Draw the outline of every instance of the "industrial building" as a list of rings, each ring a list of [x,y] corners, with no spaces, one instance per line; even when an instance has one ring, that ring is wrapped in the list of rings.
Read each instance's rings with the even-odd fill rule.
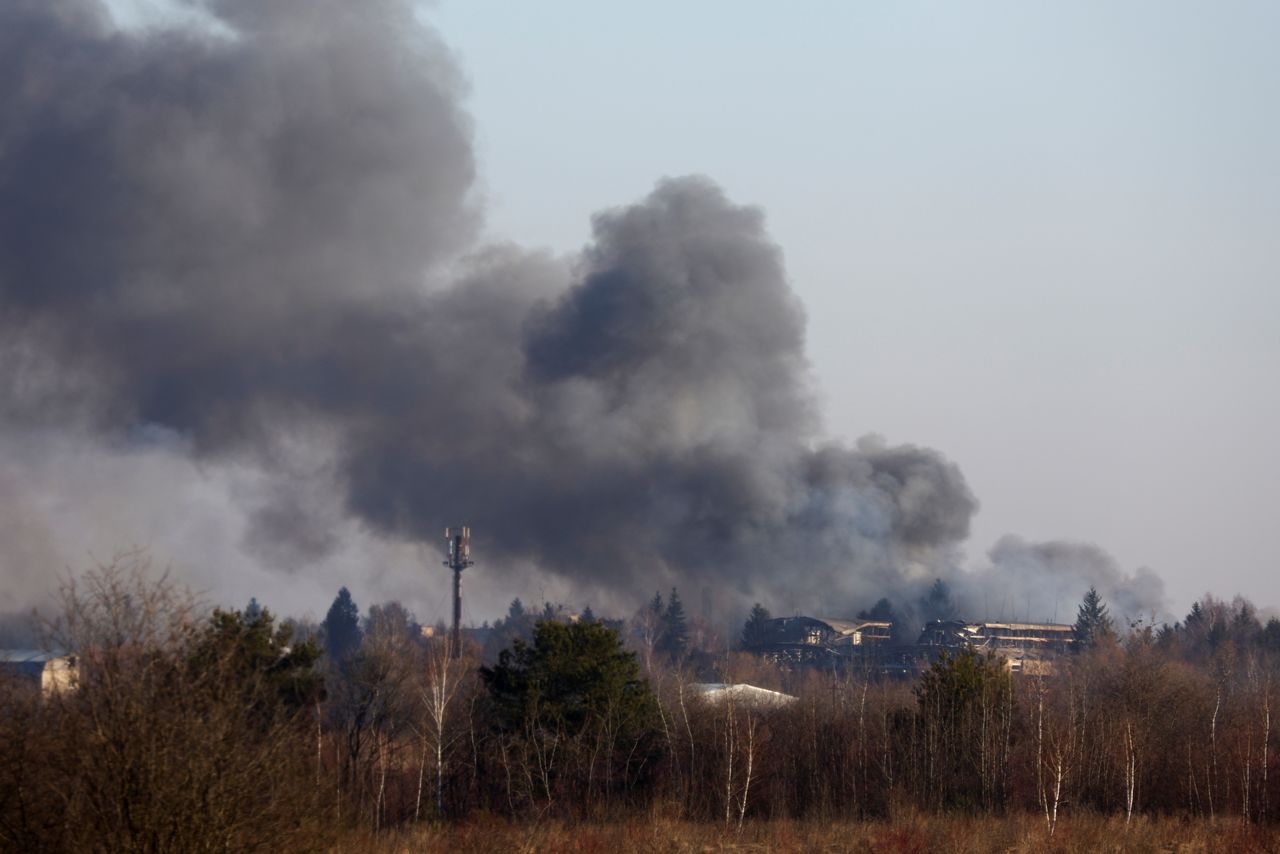
[[[802,664],[818,664],[863,657],[870,648],[891,644],[892,622],[858,619],[854,620],[795,616],[768,620],[753,650],[775,661]]]
[[[1052,670],[1052,659],[1071,650],[1076,642],[1073,627],[1069,625],[1045,623],[1013,623],[993,622],[975,623],[956,620],[930,622],[924,626],[916,646],[926,652],[972,648],[980,652],[989,652],[1004,658],[1011,670],[1034,674],[1046,674]]]
[[[1069,651],[1076,642],[1071,625],[1044,623],[971,622],[960,620],[937,620],[925,624],[913,643],[896,636],[891,622],[794,616],[769,620],[751,650],[780,664],[828,666],[856,665],[873,668],[885,674],[908,675],[936,660],[944,652],[954,652],[968,648],[1002,657],[1012,671],[1038,675],[1051,672],[1053,658]]]

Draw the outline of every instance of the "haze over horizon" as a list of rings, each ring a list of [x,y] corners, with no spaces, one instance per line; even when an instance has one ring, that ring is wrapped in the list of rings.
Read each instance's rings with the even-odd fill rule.
[[[399,509],[381,505],[367,479],[421,502],[386,460],[435,458],[394,421],[355,423],[384,366],[438,352],[393,322],[389,353],[332,358],[303,336],[284,345],[319,362],[281,363],[262,378],[225,372],[224,343],[207,342],[214,361],[133,387],[119,378],[152,361],[119,351],[110,336],[173,298],[161,280],[178,272],[195,287],[210,287],[190,265],[291,284],[305,308],[317,272],[345,305],[344,284],[377,267],[402,301],[423,258],[434,264],[433,342],[450,333],[447,317],[485,312],[485,335],[448,342],[484,377],[507,376],[519,356],[518,397],[544,408],[531,449],[551,463],[565,434],[579,453],[606,413],[625,413],[605,434],[653,464],[636,482],[683,496],[729,496],[710,485],[750,450],[768,460],[749,519],[780,519],[770,538],[802,520],[867,518],[828,501],[797,510],[823,483],[876,483],[880,472],[908,470],[925,479],[938,505],[920,517],[910,489],[884,493],[904,516],[887,527],[888,552],[839,539],[867,576],[918,581],[962,565],[986,571],[993,546],[996,588],[1018,572],[1117,573],[1141,604],[1164,600],[1175,617],[1204,591],[1280,604],[1277,550],[1266,525],[1280,502],[1275,288],[1280,190],[1274,110],[1280,72],[1270,48],[1280,13],[1264,4],[1074,6],[1050,11],[993,3],[982,15],[945,6],[835,9],[789,21],[753,4],[608,10],[570,1],[523,11],[449,2],[420,13],[442,39],[404,47],[425,66],[407,77],[370,59],[401,3],[354,38],[309,21],[332,55],[289,54],[282,24],[238,2],[207,4],[261,37],[239,60],[187,56],[144,38],[108,62],[173,72],[171,88],[204,77],[212,91],[156,88],[156,104],[192,102],[213,117],[190,149],[222,171],[176,219],[131,224],[122,240],[137,250],[119,276],[131,309],[85,336],[109,358],[112,405],[82,412],[85,365],[57,373],[55,429],[7,399],[0,487],[5,576],[27,589],[79,554],[145,542],[218,598],[321,613],[341,583],[364,605],[399,597],[428,621],[444,614],[447,581],[434,539],[405,537]],[[292,175],[252,158],[261,140],[241,130],[288,124],[291,108],[258,96],[253,77],[312,96],[301,116],[344,167],[369,169],[362,213],[415,227],[376,235],[340,218],[310,223],[345,251],[317,258],[318,239],[272,219],[272,205],[293,216],[330,200],[322,175]],[[621,325],[605,344],[596,335],[611,270],[662,271],[708,221],[706,252],[748,269],[761,312],[735,318],[743,297],[712,280],[693,289],[715,317],[655,316],[657,337],[638,345]],[[552,553],[531,541],[507,542],[504,571],[485,567],[487,530],[473,518],[476,531],[477,567],[466,576],[471,619],[494,618],[514,595],[584,604],[598,593],[580,572],[536,572],[521,558]],[[93,118],[163,155],[154,132],[187,133],[157,110],[152,128],[106,101]],[[673,375],[705,368],[687,389],[695,402],[723,390],[726,397],[675,420],[653,414]],[[284,251],[276,259],[241,250],[233,221],[252,209]],[[200,377],[252,388],[257,412],[184,394]],[[268,447],[255,436],[260,410],[292,418],[301,406],[325,413]],[[402,411],[422,425],[438,388],[461,394],[454,375],[424,365],[412,385],[432,392]],[[404,136],[336,138],[345,126],[341,96]],[[159,197],[209,166],[176,158],[169,173],[139,172]],[[340,476],[366,498],[347,505],[330,495],[333,438],[354,463]],[[656,552],[686,553],[711,563],[705,519]],[[420,228],[415,198],[386,192],[397,174],[412,188],[447,196]],[[439,142],[438,116],[450,116],[449,160],[420,160],[400,143]],[[78,297],[51,308],[47,293],[11,301],[52,328]],[[23,382],[76,349],[43,337]],[[188,229],[213,225],[221,242],[164,257]],[[74,117],[77,105],[20,93],[33,127],[54,107]],[[475,425],[520,408],[481,387]],[[53,173],[29,185],[97,188],[93,174]],[[319,395],[314,365],[341,373],[353,391]],[[279,305],[252,294],[263,331],[276,336]],[[84,276],[77,263],[109,257],[87,240],[59,275]],[[613,480],[636,472],[602,446],[600,472]],[[1095,543],[1110,552],[1049,553],[1035,543]],[[256,172],[216,156],[229,139],[243,146]],[[16,241],[0,264],[0,297],[15,284]],[[45,78],[70,93],[83,72],[70,64]],[[710,435],[726,456],[693,461],[686,455]],[[262,180],[278,182],[247,209],[235,195]],[[355,331],[377,340],[389,327],[371,310]],[[562,506],[606,493],[583,480]],[[50,214],[68,234],[87,225],[67,218],[74,204]],[[687,336],[707,336],[729,350],[690,350]],[[655,185],[657,179],[705,173],[725,191],[692,179]],[[306,81],[320,68],[336,72],[331,90]],[[88,168],[122,155],[89,149]],[[748,327],[763,348],[734,349]],[[21,185],[0,168],[0,197]],[[753,428],[740,430],[742,403],[751,401]],[[1079,595],[1055,592],[1067,618]],[[722,554],[769,547],[747,538]],[[95,228],[123,210],[103,203]],[[322,324],[333,315],[324,301],[309,315]],[[303,532],[299,542],[276,543],[281,530]],[[207,312],[244,305],[210,299]],[[608,530],[644,534],[613,519]],[[295,15],[297,3],[264,6]],[[501,297],[518,280],[519,301]]]

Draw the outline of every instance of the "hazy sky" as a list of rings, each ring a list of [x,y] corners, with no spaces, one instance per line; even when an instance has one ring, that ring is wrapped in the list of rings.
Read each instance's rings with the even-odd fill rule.
[[[809,317],[809,345],[831,436],[871,433],[939,448],[960,464],[982,503],[968,553],[977,560],[1002,533],[1098,542],[1130,569],[1149,565],[1164,576],[1176,612],[1205,590],[1280,604],[1280,547],[1273,532],[1280,507],[1280,295],[1280,57],[1280,7],[1270,3],[818,3],[521,3],[445,2],[428,13],[467,71],[491,234],[569,251],[588,240],[589,213],[644,194],[657,176],[705,172],[738,200],[763,206]]]
[[[423,9],[467,77],[486,238],[572,255],[590,240],[592,213],[641,199],[665,176],[707,174],[737,203],[760,205],[808,317],[808,352],[829,438],[851,441],[868,433],[937,449],[959,464],[982,505],[965,552],[974,567],[1001,535],[1098,543],[1131,572],[1148,566],[1164,577],[1174,614],[1205,591],[1280,606],[1280,549],[1272,532],[1280,508],[1279,391],[1280,157],[1280,7],[1272,3],[777,3],[727,2],[608,4],[562,0],[538,4],[445,0]],[[0,531],[26,567],[73,563],[119,537],[149,546],[222,601],[257,596],[288,610],[323,611],[339,583],[349,583],[360,604],[401,597],[425,619],[446,616],[445,583],[423,595],[422,573],[440,572],[432,548],[372,539],[348,518],[330,536],[353,544],[307,574],[286,574],[243,558],[243,507],[273,493],[258,471],[191,460],[181,439],[163,434],[142,453],[86,449],[75,437],[9,437],[0,464]],[[568,589],[533,573],[527,590],[485,581],[480,532],[466,613],[477,620],[496,616],[512,595],[558,598]],[[152,22],[167,0],[114,0],[133,25]],[[339,499],[316,489],[318,512],[340,514]],[[11,589],[45,580],[9,578]]]

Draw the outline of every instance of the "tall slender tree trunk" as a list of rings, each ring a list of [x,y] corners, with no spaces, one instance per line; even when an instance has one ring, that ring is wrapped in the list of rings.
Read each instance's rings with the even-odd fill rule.
[[[1126,720],[1124,727],[1125,764],[1125,798],[1126,828],[1130,824],[1134,807],[1136,790],[1137,753],[1131,720]]]

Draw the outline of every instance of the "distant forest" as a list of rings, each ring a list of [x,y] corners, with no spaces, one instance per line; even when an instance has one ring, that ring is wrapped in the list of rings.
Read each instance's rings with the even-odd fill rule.
[[[966,650],[939,658],[914,679],[881,678],[869,668],[780,668],[742,649],[766,611],[758,606],[738,637],[724,639],[686,612],[677,590],[656,597],[624,620],[514,603],[480,644],[451,649],[448,633],[424,629],[396,602],[360,607],[344,587],[320,626],[299,626],[255,602],[239,610],[207,609],[151,568],[141,554],[86,572],[61,590],[61,614],[43,626],[46,642],[75,656],[79,677],[74,689],[48,692],[8,675],[0,685],[0,848],[17,851],[316,850],[339,845],[352,834],[378,835],[494,817],[516,822],[613,822],[662,815],[737,831],[760,820],[876,821],[910,810],[922,815],[1018,818],[1051,839],[1062,821],[1087,813],[1125,822],[1172,817],[1268,828],[1280,814],[1280,784],[1271,711],[1280,693],[1280,621],[1261,621],[1251,603],[1203,598],[1178,623],[1117,625],[1096,594],[1079,603],[1077,651],[1059,658],[1051,675],[1014,674],[997,658]],[[796,700],[773,704],[704,696],[690,686],[697,682],[745,683],[786,693]]]

